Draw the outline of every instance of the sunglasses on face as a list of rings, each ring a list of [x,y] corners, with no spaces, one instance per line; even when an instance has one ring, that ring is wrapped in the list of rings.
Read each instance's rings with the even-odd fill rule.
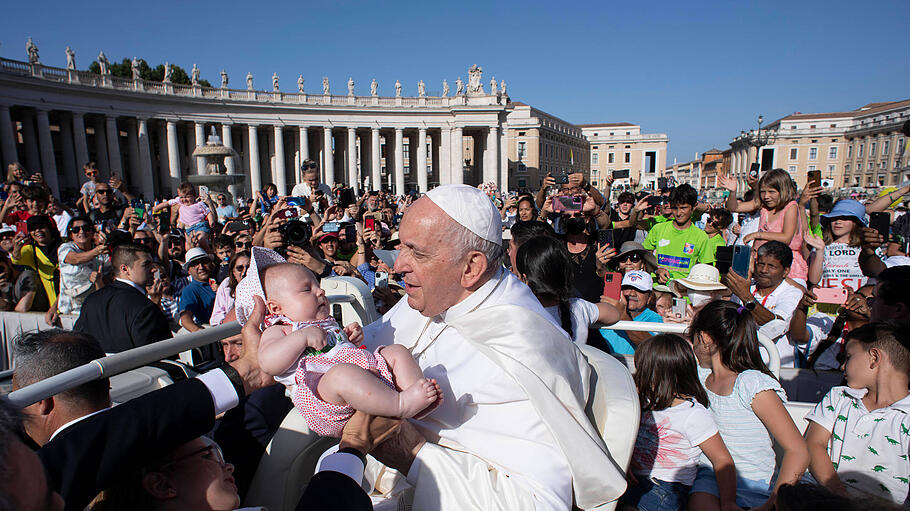
[[[108,189],[100,189],[96,190],[96,193],[101,194],[108,194],[112,193],[112,190]]]
[[[176,458],[164,466],[172,466],[201,454],[203,458],[213,461],[223,466],[226,464],[221,450],[218,446],[213,444]]]
[[[253,246],[251,242],[247,241],[249,242],[235,242],[234,245],[237,248],[243,249],[247,248],[251,248]]]
[[[89,224],[83,224],[81,225],[72,226],[70,230],[72,234],[77,234],[81,232],[87,233],[91,233],[95,230],[93,225]]]
[[[98,171],[91,171],[90,172],[86,172],[84,173],[88,176],[94,176],[98,175]]]
[[[627,262],[637,263],[641,261],[642,259],[640,255],[636,253],[627,254],[627,255],[617,260],[621,263],[629,261]]]

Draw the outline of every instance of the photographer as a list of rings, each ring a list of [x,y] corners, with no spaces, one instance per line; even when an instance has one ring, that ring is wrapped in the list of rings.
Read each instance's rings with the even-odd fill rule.
[[[105,236],[101,233],[96,233],[94,225],[86,215],[80,215],[70,221],[67,233],[69,241],[61,245],[58,250],[58,259],[60,263],[60,292],[57,305],[58,312],[62,314],[78,314],[85,299],[93,290],[102,287],[101,271],[104,265],[109,263],[109,248],[105,243]]]
[[[262,229],[254,237],[253,245],[263,246],[283,253],[289,262],[303,265],[310,269],[320,279],[334,274],[332,264],[323,259],[311,242],[312,229],[306,221],[299,220],[294,213],[289,213],[295,209],[288,207],[286,199],[281,199],[273,209],[273,213],[267,218]],[[321,218],[312,209],[311,203],[307,200],[303,207],[305,211],[309,205],[309,218],[316,223],[321,223]]]

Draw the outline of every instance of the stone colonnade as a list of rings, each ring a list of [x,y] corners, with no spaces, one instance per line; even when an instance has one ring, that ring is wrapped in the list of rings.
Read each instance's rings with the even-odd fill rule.
[[[442,126],[294,125],[279,123],[200,120],[196,121],[119,115],[86,111],[51,110],[19,105],[0,105],[0,151],[4,165],[19,160],[29,172],[40,170],[54,193],[77,191],[85,179],[81,169],[86,162],[95,161],[105,178],[115,173],[146,199],[174,194],[177,185],[190,174],[205,174],[204,159],[190,156],[196,146],[202,145],[213,127],[224,143],[238,151],[240,158],[226,162],[227,171],[246,174],[245,196],[270,182],[276,184],[280,194],[289,194],[294,185],[301,181],[300,165],[306,158],[316,161],[321,173],[321,180],[328,184],[343,183],[361,190],[378,190],[384,187],[401,194],[414,189],[424,192],[437,184],[491,182],[504,184],[508,160],[502,150],[504,134],[501,125],[485,126],[446,125]],[[474,147],[474,153],[465,156],[466,143]]]

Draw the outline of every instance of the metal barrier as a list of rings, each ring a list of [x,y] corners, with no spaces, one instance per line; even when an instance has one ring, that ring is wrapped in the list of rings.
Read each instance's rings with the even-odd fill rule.
[[[612,330],[641,331],[652,332],[684,334],[690,326],[688,324],[678,323],[658,323],[631,321],[620,321],[608,326],[601,326],[601,328]],[[759,343],[766,351],[769,357],[768,368],[778,379],[780,375],[780,355],[775,344],[765,335],[758,333],[758,339]]]

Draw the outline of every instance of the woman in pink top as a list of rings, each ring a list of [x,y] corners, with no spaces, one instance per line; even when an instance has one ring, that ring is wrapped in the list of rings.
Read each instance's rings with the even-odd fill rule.
[[[759,194],[753,201],[738,203],[736,212],[751,213],[760,210],[759,230],[744,237],[744,243],[754,242],[751,247],[756,250],[766,241],[775,240],[786,244],[793,250],[793,262],[788,276],[805,286],[808,273],[808,265],[803,254],[805,226],[800,219],[799,207],[796,201],[796,188],[789,175],[783,169],[772,169],[761,176],[758,184]],[[724,177],[722,185],[735,193],[736,180]]]
[[[218,325],[222,323],[227,315],[234,307],[235,297],[235,291],[238,283],[242,280],[245,275],[250,262],[250,252],[242,251],[235,254],[231,259],[229,263],[229,276],[221,282],[217,291],[209,324],[213,325]]]

